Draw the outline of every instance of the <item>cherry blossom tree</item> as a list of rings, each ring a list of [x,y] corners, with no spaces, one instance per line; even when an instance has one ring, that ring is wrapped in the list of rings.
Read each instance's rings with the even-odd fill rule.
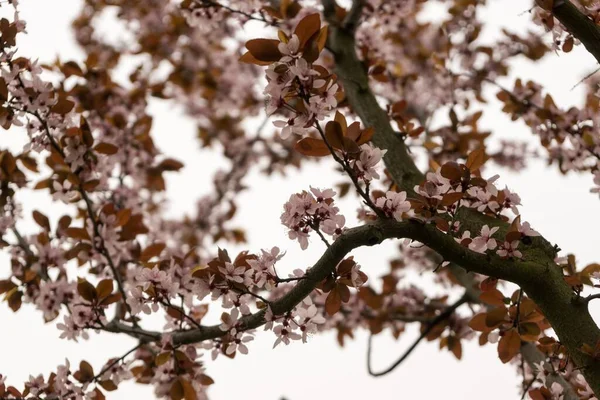
[[[274,0],[164,0],[118,1],[88,0],[73,25],[76,39],[86,55],[85,63],[62,60],[45,65],[17,53],[19,39],[28,32],[17,0],[8,0],[0,6],[12,16],[0,19],[0,123],[8,135],[26,135],[27,143],[19,153],[0,148],[0,249],[11,257],[10,268],[1,268],[0,293],[14,313],[31,304],[62,339],[85,343],[91,334],[130,336],[138,344],[125,354],[112,356],[102,365],[68,362],[25,382],[11,382],[0,374],[0,398],[103,399],[127,380],[153,386],[156,398],[205,399],[209,395],[211,359],[245,357],[257,335],[272,335],[273,347],[308,343],[312,334],[335,330],[340,345],[357,330],[367,330],[372,338],[386,331],[400,338],[408,324],[420,325],[420,337],[390,366],[379,371],[371,365],[372,346],[369,338],[368,370],[373,377],[392,373],[423,340],[436,341],[460,360],[466,340],[497,348],[498,360],[520,370],[523,395],[535,399],[596,399],[600,392],[600,330],[588,311],[589,302],[600,297],[600,263],[581,266],[529,224],[519,194],[500,184],[494,168],[500,166],[522,171],[531,157],[541,158],[558,171],[589,174],[592,193],[600,193],[600,101],[593,75],[585,81],[588,93],[581,106],[562,109],[539,83],[517,79],[511,88],[498,83],[519,56],[536,62],[552,52],[566,53],[582,45],[600,62],[600,4],[590,0],[537,0],[528,13],[548,35],[505,33],[491,46],[478,43],[484,22],[477,15],[486,0],[355,0],[351,2]],[[333,159],[340,179],[327,187],[308,186],[281,205],[281,223],[290,242],[303,249],[320,244],[325,250],[311,267],[281,274],[286,254],[276,246],[233,253],[226,246],[245,243],[245,231],[232,222],[247,175],[256,169],[269,177],[323,159]],[[231,166],[214,174],[211,194],[198,200],[195,215],[169,218],[165,177],[184,167],[178,159],[165,157],[154,144],[148,102],[153,96],[180,104],[197,125],[201,146],[223,152]],[[535,152],[522,142],[505,141],[494,151],[487,146],[490,133],[479,129],[485,87],[494,89],[505,116],[523,122],[539,140],[543,151]],[[397,240],[400,250],[380,282],[350,253],[363,245],[375,248],[385,240]],[[24,235],[20,227],[24,213],[19,194],[30,188],[47,194],[63,212],[54,224],[43,210],[32,211],[38,232]],[[111,44],[95,33],[94,22],[106,7],[114,7],[135,43]],[[433,276],[445,295],[430,296],[428,288],[403,285],[401,271],[412,268]],[[121,60],[135,56],[141,59],[125,86],[114,79]],[[438,22],[421,22],[429,3],[441,3],[447,12]],[[339,204],[340,197],[355,201],[358,224],[351,227]],[[154,316],[164,321],[160,332],[145,328],[145,322]],[[222,316],[217,324],[203,322],[210,308]],[[250,24],[260,27],[260,36],[248,38],[243,29]],[[258,133],[251,121],[262,120]]]

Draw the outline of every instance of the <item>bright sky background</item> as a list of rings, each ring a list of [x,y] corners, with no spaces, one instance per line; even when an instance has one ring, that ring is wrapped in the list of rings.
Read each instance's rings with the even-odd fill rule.
[[[463,345],[463,360],[459,362],[448,352],[438,352],[437,343],[424,343],[397,371],[382,378],[371,378],[365,370],[367,332],[361,332],[341,350],[332,332],[311,338],[308,344],[297,343],[271,350],[275,338],[272,333],[259,330],[247,356],[239,356],[233,361],[223,357],[213,362],[206,356],[207,373],[217,382],[209,391],[210,399],[296,400],[341,398],[412,399],[519,399],[515,367],[501,364],[492,345],[480,349],[476,342]],[[599,260],[597,228],[600,224],[599,199],[590,193],[591,176],[561,175],[541,162],[534,162],[527,173],[516,174],[495,169],[501,176],[501,185],[506,184],[522,196],[522,218],[566,251],[576,253],[580,264]],[[78,344],[60,339],[54,322],[46,326],[32,306],[24,306],[16,315],[1,302],[0,372],[19,388],[28,375],[42,373],[46,376],[68,357],[74,366],[83,358],[91,362],[97,372],[107,358],[119,356],[135,345],[134,339],[105,333]],[[287,239],[279,220],[282,206],[290,194],[312,186],[329,188],[341,180],[326,163],[309,165],[302,173],[265,178],[254,173],[245,181],[253,190],[241,194],[237,222],[247,228],[249,241],[246,247],[255,250],[276,245],[288,252],[281,264],[287,268],[306,268],[318,258],[323,249],[316,239],[305,253],[293,242]],[[209,188],[210,177],[198,177],[197,171],[206,166],[220,163],[218,155],[198,150],[194,124],[168,103],[155,101],[150,108],[155,120],[153,134],[157,145],[166,154],[181,160],[187,165],[181,174],[170,174],[168,180],[173,216],[193,210],[197,197]],[[21,0],[22,17],[28,22],[29,35],[19,40],[21,53],[48,63],[60,54],[61,59],[81,59],[81,51],[75,46],[69,23],[79,12],[78,0],[44,1]],[[595,60],[579,47],[569,55],[550,55],[539,65],[523,63],[513,70],[522,78],[535,80],[545,85],[559,105],[577,104],[581,101],[582,87],[571,89],[581,78],[594,69]],[[531,26],[524,1],[511,0],[491,3],[484,17],[490,25],[483,35],[494,35],[502,25],[521,31]],[[517,138],[534,141],[529,131],[521,123],[512,123],[498,110],[498,104],[494,99],[489,108],[496,111],[488,114],[482,127],[492,130],[495,138]],[[387,269],[387,260],[395,256],[395,243],[389,242],[376,249],[359,249],[353,253],[371,279],[375,279]],[[416,334],[415,328],[396,342],[387,333],[375,339],[375,369],[387,367],[409,344]],[[108,399],[153,398],[152,387],[124,382],[117,392],[107,394]],[[28,219],[32,208],[46,209],[50,204],[42,195],[29,192],[22,196]],[[23,134],[16,131],[0,132],[0,148],[19,149],[23,142]],[[0,279],[9,272],[8,256],[0,251]],[[342,212],[349,216],[354,214],[356,203],[342,202]],[[600,308],[595,304],[594,313],[600,321]],[[31,229],[33,224],[25,222],[23,230]],[[504,80],[505,86],[511,86],[513,80]],[[188,185],[192,175],[196,186]]]

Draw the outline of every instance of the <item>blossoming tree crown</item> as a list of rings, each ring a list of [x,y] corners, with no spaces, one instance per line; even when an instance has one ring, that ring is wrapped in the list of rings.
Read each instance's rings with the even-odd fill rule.
[[[599,296],[600,264],[577,266],[573,255],[559,256],[560,249],[527,223],[519,195],[500,183],[494,166],[523,170],[531,157],[545,158],[556,169],[590,174],[591,193],[600,193],[600,103],[593,82],[581,107],[560,108],[542,85],[517,79],[512,87],[501,87],[496,80],[507,75],[516,56],[536,61],[554,52],[570,53],[574,46],[583,46],[600,61],[600,5],[588,0],[538,0],[529,11],[533,22],[549,32],[551,43],[537,33],[523,35],[504,31],[491,46],[478,41],[484,22],[477,17],[486,0],[355,0],[351,2],[274,0],[167,0],[117,1],[87,0],[73,25],[76,39],[86,55],[85,62],[61,61],[44,65],[17,53],[19,38],[27,32],[16,0],[0,5],[12,16],[0,19],[0,123],[9,135],[25,135],[28,143],[17,153],[0,147],[0,249],[10,255],[10,266],[1,267],[0,294],[15,313],[26,303],[36,308],[44,322],[56,325],[58,337],[84,343],[91,333],[132,336],[139,343],[124,355],[115,355],[102,365],[70,361],[21,383],[0,374],[0,398],[103,399],[128,379],[153,386],[158,399],[205,399],[209,396],[211,359],[245,357],[256,335],[272,335],[274,347],[309,341],[312,334],[333,329],[341,346],[358,329],[367,329],[372,337],[387,331],[399,339],[408,324],[420,324],[421,334],[414,345],[387,369],[375,371],[369,359],[369,371],[374,377],[392,372],[422,339],[433,340],[460,360],[465,340],[496,347],[500,363],[514,363],[522,372],[522,394],[533,399],[595,399],[600,392],[600,330],[588,312],[588,303]],[[246,242],[243,228],[232,223],[248,171],[279,173],[323,159],[334,161],[342,183],[327,188],[310,186],[290,195],[279,217],[292,246],[323,246],[323,255],[308,268],[281,275],[276,266],[286,263],[285,253],[275,246],[229,254],[227,244]],[[211,194],[199,199],[193,216],[167,218],[165,175],[181,170],[182,162],[163,156],[153,141],[148,102],[152,96],[179,103],[197,125],[200,145],[222,152],[232,166],[215,174]],[[494,88],[508,118],[524,122],[540,140],[542,152],[520,142],[504,140],[496,152],[488,148],[490,133],[479,129],[486,87]],[[22,192],[27,189],[42,191],[67,210],[54,224],[42,210],[33,211],[37,233],[21,234]],[[399,239],[399,252],[380,282],[350,253],[360,246],[376,246],[385,240]],[[134,42],[125,44],[106,43],[94,30],[95,21],[106,7],[116,7]],[[403,283],[402,272],[410,267],[434,275],[441,288],[451,288],[448,295],[432,297],[427,289]],[[115,81],[116,67],[130,55],[140,56],[126,86]],[[350,227],[338,201],[342,196],[356,201],[358,225]],[[447,13],[436,22],[420,22],[428,3],[442,3]],[[163,317],[163,329],[155,332],[144,327],[148,314]],[[272,136],[248,128],[255,117],[263,118]],[[247,25],[259,28],[260,37],[247,38],[241,32]],[[203,321],[210,308],[222,316],[217,324]]]

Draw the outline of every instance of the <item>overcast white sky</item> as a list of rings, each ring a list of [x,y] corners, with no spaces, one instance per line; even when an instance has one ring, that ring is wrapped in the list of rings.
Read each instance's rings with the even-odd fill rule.
[[[233,361],[222,357],[213,363],[207,356],[207,372],[217,382],[209,391],[211,399],[234,399],[276,400],[284,396],[289,400],[339,398],[356,399],[371,397],[378,399],[416,398],[423,399],[447,398],[473,400],[482,398],[503,400],[519,398],[515,368],[499,363],[494,346],[481,348],[474,342],[463,347],[463,361],[457,362],[450,353],[438,351],[437,344],[424,343],[396,372],[381,378],[369,378],[365,368],[366,332],[361,332],[341,350],[332,333],[315,336],[305,345],[299,343],[271,350],[274,338],[273,333],[258,331],[248,356],[239,356]],[[522,217],[567,252],[574,252],[582,263],[599,261],[597,228],[600,224],[600,199],[588,192],[591,176],[561,176],[542,162],[535,162],[528,173],[514,174],[499,170],[502,183],[519,193],[523,200]],[[7,375],[10,383],[19,385],[30,373],[46,375],[67,358],[75,365],[84,357],[97,369],[110,357],[119,356],[135,344],[133,339],[108,334],[92,335],[89,341],[78,344],[60,339],[54,323],[44,325],[40,314],[27,305],[15,315],[4,303],[0,303],[0,320],[3,328],[0,332],[0,373]],[[254,189],[242,194],[237,222],[247,227],[250,249],[256,250],[277,245],[288,252],[282,263],[290,269],[310,266],[323,249],[316,243],[303,253],[295,243],[287,239],[279,222],[280,209],[290,194],[312,186],[329,187],[341,180],[326,165],[310,166],[301,173],[266,178],[253,174],[246,182]],[[218,160],[218,155],[198,151],[194,124],[164,103],[154,103],[151,108],[155,118],[153,135],[158,146],[167,154],[184,161],[186,166],[181,174],[168,176],[173,212],[177,214],[192,210],[198,196],[210,181],[210,176],[199,181],[195,173],[201,166]],[[78,12],[80,2],[76,0],[46,1],[21,0],[23,17],[28,23],[29,35],[19,41],[22,54],[50,62],[59,54],[62,59],[81,58],[71,36],[70,22]],[[581,88],[570,89],[596,65],[593,58],[580,49],[568,55],[551,55],[541,64],[534,66],[524,63],[513,72],[524,78],[532,78],[545,85],[559,105],[576,104],[581,100]],[[501,25],[521,30],[529,25],[525,1],[510,0],[492,3],[485,15],[491,27],[485,34],[493,35]],[[387,259],[394,256],[395,245],[389,241],[376,250],[366,248],[353,253],[372,280],[387,269]],[[403,351],[415,335],[414,330],[397,342],[387,335],[379,335],[375,341],[375,365],[378,370],[385,367]],[[496,138],[534,139],[522,124],[511,123],[497,110],[487,115],[484,128],[493,130]],[[109,399],[153,398],[152,388],[125,382]],[[22,133],[0,131],[0,147],[19,148],[23,142]],[[30,209],[46,207],[44,196],[28,193],[21,198]],[[6,276],[9,270],[7,255],[0,252],[0,277]],[[354,214],[355,204],[346,203],[342,210],[346,215]],[[192,173],[199,185],[191,188],[187,182]],[[593,310],[600,320],[600,308],[596,305]],[[493,101],[490,108],[498,107]]]

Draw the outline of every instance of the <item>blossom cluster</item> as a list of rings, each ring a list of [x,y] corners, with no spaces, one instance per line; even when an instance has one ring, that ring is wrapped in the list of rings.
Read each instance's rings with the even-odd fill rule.
[[[304,251],[308,246],[308,239],[311,231],[315,230],[332,236],[334,239],[343,233],[345,222],[345,217],[339,213],[339,209],[334,204],[333,198],[336,193],[331,189],[320,190],[315,188],[311,188],[310,193],[305,191],[291,195],[289,199],[284,205],[284,211],[281,216],[281,223],[289,229],[288,234],[289,238],[293,240],[297,240]]]
[[[280,30],[280,37],[282,41],[277,44],[277,50],[280,55],[279,60],[269,65],[266,74],[268,83],[263,92],[267,97],[268,101],[266,111],[268,115],[272,114],[277,111],[284,110],[292,114],[287,120],[274,120],[274,125],[281,129],[282,138],[288,138],[292,134],[303,136],[312,128],[316,121],[321,121],[328,116],[337,105],[337,96],[340,89],[333,76],[328,73],[327,69],[314,63],[318,54],[311,54],[306,42],[312,38],[306,36],[318,35],[311,40],[319,40],[322,35],[326,34],[326,29],[319,32],[320,22],[318,14],[304,20],[306,25],[313,24],[311,34],[300,30],[289,38]],[[297,34],[305,34],[301,39]],[[251,54],[253,48],[249,47]]]

